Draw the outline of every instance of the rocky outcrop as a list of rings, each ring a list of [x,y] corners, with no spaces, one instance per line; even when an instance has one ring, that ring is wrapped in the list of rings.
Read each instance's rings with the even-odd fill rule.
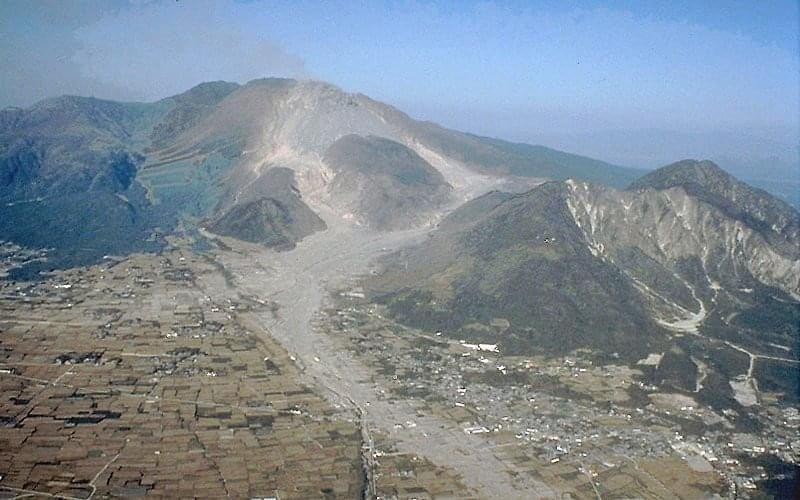
[[[467,204],[446,218],[426,243],[391,257],[380,274],[367,282],[374,299],[385,303],[399,321],[526,352],[543,349],[564,352],[583,347],[632,356],[665,342],[672,335],[697,335],[703,338],[723,338],[765,350],[798,348],[800,308],[800,243],[791,229],[798,215],[765,193],[750,189],[713,166],[699,164],[715,180],[702,182],[695,172],[697,161],[656,171],[650,178],[697,179],[692,190],[680,182],[640,183],[625,191],[574,180],[545,184],[521,195],[492,193]],[[492,326],[499,317],[511,325],[501,332]],[[765,237],[765,224],[775,235]]]

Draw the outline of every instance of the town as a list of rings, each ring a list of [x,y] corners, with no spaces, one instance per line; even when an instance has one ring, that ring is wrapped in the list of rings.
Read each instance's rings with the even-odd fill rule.
[[[731,423],[730,414],[718,413],[683,394],[665,393],[659,387],[644,382],[641,370],[597,360],[588,349],[563,358],[505,356],[492,344],[473,344],[449,337],[441,332],[425,332],[399,325],[388,318],[384,307],[369,302],[354,282],[356,289],[340,291],[316,324],[338,338],[340,347],[349,349],[376,369],[393,396],[420,400],[427,410],[461,426],[465,434],[479,434],[514,451],[518,460],[524,460],[545,482],[580,497],[626,497],[648,495],[659,497],[698,497],[716,494],[746,497],[790,475],[800,458],[800,412],[792,406],[766,404],[759,415],[760,431],[747,431]],[[414,422],[397,424],[408,428]]]

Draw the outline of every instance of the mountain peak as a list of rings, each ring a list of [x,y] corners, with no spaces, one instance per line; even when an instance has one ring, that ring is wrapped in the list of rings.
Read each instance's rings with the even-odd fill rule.
[[[272,77],[265,77],[261,78],[250,80],[245,84],[246,87],[265,86],[263,85],[274,86],[278,86],[295,85],[298,81],[290,78]]]
[[[719,183],[726,184],[737,181],[730,174],[713,162],[708,160],[702,160],[686,159],[660,168],[636,180],[629,186],[628,190],[638,190],[650,187],[658,190],[690,184],[696,184],[707,188]]]
[[[184,92],[166,99],[171,99],[177,102],[184,102],[189,101],[194,103],[207,104],[214,104],[218,102],[223,98],[238,88],[239,88],[239,83],[224,81],[216,81],[204,82],[197,85]]]
[[[702,201],[718,208],[731,217],[748,223],[759,231],[774,244],[779,244],[779,240],[789,237],[793,245],[800,234],[800,217],[795,209],[785,202],[760,189],[752,187],[739,180],[711,161],[683,160],[658,169],[638,179],[628,187],[628,191],[640,191],[648,189],[663,190],[679,187],[691,195]]]

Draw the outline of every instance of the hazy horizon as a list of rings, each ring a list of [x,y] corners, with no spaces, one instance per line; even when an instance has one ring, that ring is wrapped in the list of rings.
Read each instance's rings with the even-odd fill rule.
[[[111,2],[6,2],[0,5],[3,61],[16,70],[0,75],[0,106],[27,106],[43,98],[66,94],[91,95],[107,99],[152,101],[181,92],[205,80],[245,81],[266,76],[313,78],[392,104],[415,118],[474,133],[559,148],[627,166],[651,168],[688,156],[726,161],[737,175],[797,178],[800,88],[797,42],[798,10],[795,2],[730,2],[717,6],[680,2],[666,6],[646,6],[633,2],[580,2],[567,8],[556,2],[430,2],[378,2],[361,6],[346,2],[159,2],[118,0]]]

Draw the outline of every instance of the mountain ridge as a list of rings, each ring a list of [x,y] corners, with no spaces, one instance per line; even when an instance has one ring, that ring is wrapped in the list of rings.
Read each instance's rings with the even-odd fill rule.
[[[491,192],[462,206],[443,220],[429,242],[420,246],[447,248],[441,255],[464,253],[488,258],[515,248],[560,258],[577,245],[581,246],[597,261],[610,263],[620,268],[646,299],[664,302],[656,308],[673,318],[656,318],[662,327],[687,332],[694,331],[692,322],[707,304],[721,299],[719,291],[729,289],[732,302],[744,300],[740,289],[757,286],[789,301],[797,301],[800,296],[800,240],[792,234],[786,234],[787,245],[778,249],[756,232],[724,211],[674,186],[623,191],[571,180],[545,183],[523,194]],[[384,282],[416,282],[415,276],[426,276],[422,281],[437,279],[436,272],[424,266],[418,274],[407,262],[438,262],[436,257],[411,257],[398,255],[395,260],[402,260],[405,280],[394,274]],[[523,220],[514,215],[516,205],[528,208],[530,220]],[[530,210],[529,204],[543,203],[542,198],[559,201],[539,210]],[[548,252],[545,243],[558,246],[559,252]],[[507,257],[504,266],[520,256]],[[569,218],[564,217],[564,206],[568,209]],[[800,215],[794,210],[791,214],[796,220]],[[493,247],[488,250],[482,247],[488,244]]]
[[[717,407],[745,412],[751,400],[739,390],[771,390],[790,403],[797,400],[798,365],[789,362],[800,355],[800,240],[792,232],[781,235],[786,244],[772,243],[746,221],[758,219],[747,211],[771,204],[769,199],[743,206],[746,217],[733,217],[726,206],[714,205],[670,182],[652,188],[652,178],[625,191],[575,180],[547,182],[523,193],[490,192],[459,207],[442,220],[426,241],[383,258],[379,270],[360,281],[370,300],[386,307],[388,316],[398,323],[474,343],[496,344],[502,353],[526,356],[536,354],[567,356],[588,349],[601,359],[616,359],[641,369],[640,361],[652,355],[661,360],[649,374],[653,383],[695,396]],[[671,165],[653,173],[653,178],[675,174],[690,177],[697,162]],[[747,374],[729,360],[746,352],[754,358]],[[713,381],[713,390],[694,385],[701,370]],[[728,176],[715,166],[704,165],[716,175]],[[792,209],[790,216],[796,219],[800,214]]]
[[[669,165],[645,175],[633,182],[627,190],[640,190],[649,187],[662,190],[673,187],[682,187],[687,193],[719,208],[733,218],[742,220],[755,227],[766,237],[776,242],[780,235],[796,240],[800,234],[800,221],[797,215],[797,210],[789,204],[759,188],[750,186],[738,180],[714,163],[709,161],[684,160]]]
[[[506,145],[489,144],[478,138],[412,119],[403,112],[358,93],[347,93],[325,82],[267,78],[240,84],[222,81],[201,83],[182,93],[150,103],[110,101],[93,97],[67,96],[46,99],[27,108],[8,108],[0,112],[0,194],[3,237],[25,245],[39,246],[49,239],[53,242],[49,265],[57,267],[89,262],[112,250],[118,253],[159,247],[160,234],[166,234],[182,220],[208,220],[223,233],[240,233],[242,228],[226,230],[219,222],[238,220],[221,217],[239,203],[252,203],[275,179],[268,172],[274,168],[290,168],[302,200],[282,206],[290,211],[330,212],[332,206],[337,217],[351,216],[365,224],[384,224],[369,218],[381,202],[370,197],[376,188],[373,180],[360,192],[350,190],[348,181],[334,182],[334,171],[324,160],[327,149],[347,134],[381,137],[406,147],[441,174],[452,187],[452,195],[436,190],[407,204],[405,214],[386,227],[404,227],[431,222],[448,198],[467,199],[487,186],[508,183],[504,164],[510,157],[518,166],[528,161],[530,169],[515,172],[529,177],[570,166],[571,157],[552,162],[505,149]],[[93,233],[78,238],[67,229],[89,206],[84,194],[93,193],[98,222],[108,215]],[[305,237],[309,228],[321,230],[317,223],[296,231],[289,229],[290,240]],[[595,172],[617,168],[597,161]],[[299,212],[285,220],[308,220]],[[448,157],[444,146],[458,157]],[[349,197],[352,203],[337,203]],[[63,221],[54,227],[49,221]]]

